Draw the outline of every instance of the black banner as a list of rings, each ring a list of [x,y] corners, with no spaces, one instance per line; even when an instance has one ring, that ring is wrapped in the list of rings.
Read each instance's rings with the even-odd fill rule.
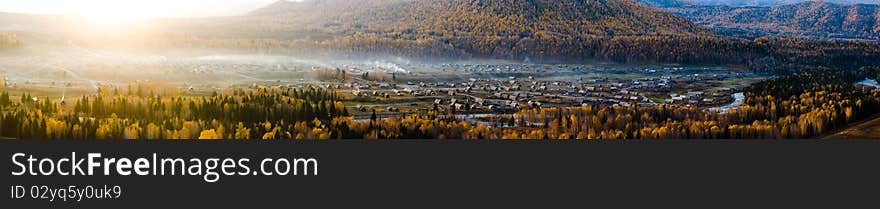
[[[880,156],[880,143],[871,142],[779,141],[638,141],[616,142],[562,141],[443,141],[437,140],[381,141],[31,141],[0,141],[4,189],[2,201],[3,208],[144,208],[219,207],[223,208],[296,207],[361,208],[393,207],[416,208],[429,207],[492,208],[507,207],[570,208],[597,204],[630,207],[691,206],[712,208],[718,206],[774,206],[781,207],[829,205],[834,207],[867,204],[876,206],[880,174],[876,163]],[[206,181],[205,175],[119,175],[115,167],[108,168],[110,175],[103,175],[104,167],[95,168],[95,175],[61,176],[13,175],[23,169],[12,159],[19,153],[17,162],[27,167],[26,155],[34,156],[37,167],[41,158],[58,159],[70,158],[74,151],[78,159],[92,153],[100,153],[104,159],[143,158],[147,164],[152,158],[219,159],[217,169],[224,159],[233,159],[237,171],[246,175],[220,175],[214,183]],[[263,175],[255,165],[265,158],[278,159],[315,159],[316,175],[303,175],[312,167],[300,167],[299,175]],[[247,173],[238,167],[238,159],[250,159]],[[54,161],[56,173],[73,166]],[[79,191],[93,190],[91,198],[82,198]],[[272,172],[287,168],[270,163]],[[48,172],[50,162],[45,162],[41,171]],[[63,190],[69,194],[58,195]]]

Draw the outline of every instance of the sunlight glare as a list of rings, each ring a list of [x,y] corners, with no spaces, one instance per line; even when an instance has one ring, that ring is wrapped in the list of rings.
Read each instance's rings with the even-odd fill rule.
[[[132,1],[110,0],[84,0],[77,3],[73,13],[77,16],[83,17],[92,24],[102,27],[113,27],[124,26],[140,20],[156,17],[164,15],[159,5],[146,3],[150,1]]]

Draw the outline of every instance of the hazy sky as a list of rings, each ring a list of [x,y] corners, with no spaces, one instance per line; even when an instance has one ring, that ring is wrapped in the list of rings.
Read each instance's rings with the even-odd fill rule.
[[[49,14],[84,15],[95,15],[91,13],[102,13],[105,17],[114,14],[144,17],[175,17],[198,16],[220,16],[241,14],[279,0],[0,0],[0,11],[5,12]]]

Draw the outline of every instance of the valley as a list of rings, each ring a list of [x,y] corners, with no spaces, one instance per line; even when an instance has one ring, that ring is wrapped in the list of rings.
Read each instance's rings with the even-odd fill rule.
[[[20,55],[0,57],[0,72],[5,78],[4,88],[14,97],[26,91],[39,99],[59,102],[64,98],[76,98],[99,93],[99,89],[124,88],[133,84],[148,85],[154,95],[205,95],[230,89],[267,87],[288,88],[319,87],[337,91],[341,100],[354,116],[368,115],[373,111],[383,114],[403,115],[433,111],[452,111],[463,114],[510,113],[522,108],[579,106],[583,105],[652,106],[664,104],[707,107],[722,106],[733,101],[732,95],[750,84],[769,77],[734,66],[638,65],[598,63],[590,64],[544,64],[499,60],[479,60],[433,63],[412,61],[403,59],[373,60],[317,60],[280,55],[258,54],[220,54],[200,53],[196,50],[162,54],[142,54],[94,50],[75,47],[54,49],[51,55]]]
[[[576,139],[772,139],[824,137],[871,119],[880,111],[880,91],[875,84],[880,74],[880,44],[872,40],[876,33],[868,22],[872,6],[850,5],[845,9],[859,11],[840,23],[839,5],[811,2],[770,7],[696,6],[688,4],[661,6],[663,0],[646,5],[629,0],[550,1],[416,0],[311,0],[299,2],[280,1],[245,14],[220,17],[159,18],[118,26],[99,25],[64,16],[0,13],[0,77],[0,138],[98,139]],[[719,26],[751,31],[754,25],[767,28],[747,36],[716,30]],[[724,15],[731,13],[752,15],[753,22],[743,22]],[[797,19],[793,22],[762,22],[771,12],[778,19]],[[805,8],[823,8],[805,17]],[[771,29],[791,32],[763,33]]]

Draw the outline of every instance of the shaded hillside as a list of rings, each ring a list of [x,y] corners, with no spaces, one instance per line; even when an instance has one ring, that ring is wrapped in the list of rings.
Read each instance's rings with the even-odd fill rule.
[[[880,139],[880,116],[869,120],[858,123],[856,123],[850,127],[848,127],[836,133],[831,134],[827,136],[823,137],[823,139]]]
[[[817,2],[806,2],[797,4],[772,7],[731,7],[723,6],[713,7],[707,6],[689,7],[675,11],[697,23],[732,33],[751,33],[755,35],[771,34],[776,35],[809,36],[837,38],[855,38],[880,39],[880,6],[876,5],[860,4],[849,5]]]

